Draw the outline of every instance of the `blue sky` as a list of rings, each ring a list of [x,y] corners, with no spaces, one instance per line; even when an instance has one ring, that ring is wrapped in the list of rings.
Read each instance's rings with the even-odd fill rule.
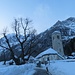
[[[36,29],[38,33],[40,33],[51,27],[56,21],[61,20],[61,21],[67,19],[69,17],[75,17],[75,0],[0,0],[0,33],[2,32],[3,28],[7,27],[9,28],[9,32],[11,32],[11,28],[10,30],[11,25],[14,20],[14,18],[22,17],[25,18],[31,18],[29,19],[33,20],[33,24],[32,24],[35,29]]]

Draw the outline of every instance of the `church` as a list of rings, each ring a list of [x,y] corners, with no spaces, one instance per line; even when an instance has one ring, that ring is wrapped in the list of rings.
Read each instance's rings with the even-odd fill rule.
[[[60,31],[54,31],[52,34],[52,48],[57,51],[60,55],[64,56],[63,44],[62,43],[61,35]]]
[[[38,61],[44,62],[50,60],[63,60],[64,58],[64,54],[62,42],[61,35],[62,34],[58,31],[54,31],[52,34],[52,48],[50,48],[42,52],[38,55],[35,57],[40,60]]]

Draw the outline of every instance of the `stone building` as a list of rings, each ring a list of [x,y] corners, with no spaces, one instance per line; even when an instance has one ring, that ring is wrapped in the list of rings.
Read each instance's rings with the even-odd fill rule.
[[[45,61],[56,60],[65,59],[59,54],[58,53],[58,52],[51,48],[48,49],[42,52],[38,55],[36,56],[36,60],[37,59],[42,62],[44,63]]]
[[[57,51],[60,55],[64,56],[64,54],[62,42],[61,35],[60,31],[54,31],[52,34],[52,45],[53,49]]]

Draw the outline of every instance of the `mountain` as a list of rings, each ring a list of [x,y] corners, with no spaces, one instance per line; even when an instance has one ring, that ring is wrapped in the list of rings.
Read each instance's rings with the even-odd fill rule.
[[[10,59],[10,51],[5,49],[5,48],[0,47],[0,61],[3,60],[4,60],[4,54],[7,60]],[[8,39],[11,46],[19,45],[17,44],[20,42],[18,42],[14,33],[10,33],[12,34],[8,34],[6,35]],[[0,40],[0,44],[5,47],[8,48],[8,44],[6,42],[5,38],[3,36]],[[19,51],[15,49],[14,48],[14,52],[18,54],[19,54]],[[20,34],[20,38],[22,41],[24,37],[21,35]],[[16,48],[19,49],[19,46]]]
[[[19,43],[16,38],[15,33],[10,33],[12,34],[8,34],[6,35],[9,40],[11,46],[12,45],[17,45]],[[0,44],[1,44],[6,47],[8,47],[8,46],[4,37],[0,39]],[[23,40],[24,37],[21,35],[20,36],[20,40]],[[1,46],[0,48],[1,50]]]
[[[46,50],[47,48],[52,47],[52,40],[51,36],[52,38],[52,33],[55,31],[60,31],[61,33],[62,40],[63,42],[63,46],[65,46],[65,45],[69,39],[73,39],[71,38],[75,37],[75,18],[73,17],[71,17],[63,21],[59,21],[59,19],[52,27],[41,33],[37,36],[38,38],[38,40],[40,40],[39,46],[41,46],[37,48],[37,51],[40,52]]]
[[[72,38],[75,37],[75,18],[74,17],[71,17],[63,21],[60,21],[58,20],[53,26],[46,30],[47,30],[37,35],[36,38],[39,38],[36,40],[36,43],[37,45],[33,48],[33,50],[36,50],[36,53],[31,54],[35,57],[38,54],[41,52],[49,48],[49,47],[52,47],[52,39],[51,39],[52,34],[54,31],[60,31],[61,32],[62,40],[63,41],[63,46],[67,43],[67,40],[71,39]],[[15,45],[18,44],[18,42],[15,36],[15,34],[8,34],[7,36],[8,36],[9,39],[12,46],[13,44]],[[6,46],[7,44],[5,42],[4,38],[2,38],[0,40],[1,43]],[[19,45],[16,47],[16,49],[19,49]],[[22,36],[21,39],[24,37]],[[11,42],[13,42],[12,44]],[[1,51],[1,48],[0,48]],[[12,38],[14,38],[12,39]],[[39,41],[39,42],[38,41]],[[38,43],[37,42],[38,42]]]

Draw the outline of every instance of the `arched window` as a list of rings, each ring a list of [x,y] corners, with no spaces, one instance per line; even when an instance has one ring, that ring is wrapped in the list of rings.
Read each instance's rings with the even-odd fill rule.
[[[59,35],[57,35],[57,39],[60,39]]]

